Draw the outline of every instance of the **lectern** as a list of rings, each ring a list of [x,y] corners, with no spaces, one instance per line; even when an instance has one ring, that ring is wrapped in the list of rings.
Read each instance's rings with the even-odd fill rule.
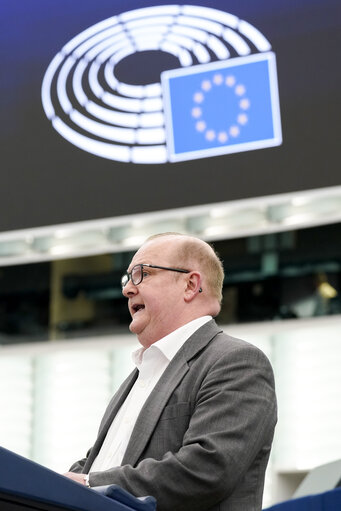
[[[143,500],[137,499],[129,493],[114,485],[105,488],[101,487],[99,492],[81,485],[57,473],[1,447],[0,448],[0,511],[132,511],[156,511],[156,500],[152,497],[148,497]]]

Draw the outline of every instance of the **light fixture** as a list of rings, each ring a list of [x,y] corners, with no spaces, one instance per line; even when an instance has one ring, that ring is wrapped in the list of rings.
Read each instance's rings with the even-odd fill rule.
[[[246,199],[145,213],[76,223],[0,233],[0,266],[20,264],[71,257],[78,257],[136,250],[148,236],[162,232],[179,232],[200,237],[207,241],[212,241],[280,232],[340,222],[341,218],[341,186],[247,199]]]

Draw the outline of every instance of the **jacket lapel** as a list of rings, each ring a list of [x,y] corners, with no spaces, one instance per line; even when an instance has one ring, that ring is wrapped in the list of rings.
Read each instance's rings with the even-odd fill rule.
[[[88,458],[83,469],[85,473],[89,470],[98,454],[111,424],[118,411],[127,397],[136,380],[138,376],[138,371],[136,368],[126,379],[122,384],[114,396],[109,404],[104,416],[100,427],[98,436],[91,450]]]
[[[214,320],[205,324],[194,333],[184,344],[172,360],[159,380],[148,398],[139,415],[124,456],[122,461],[122,465],[126,464],[135,465],[143,452],[170,397],[189,369],[188,362],[210,342],[214,336],[221,331],[217,326]]]

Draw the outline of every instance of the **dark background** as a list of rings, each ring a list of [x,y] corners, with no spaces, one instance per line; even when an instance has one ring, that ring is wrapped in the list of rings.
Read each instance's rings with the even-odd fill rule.
[[[0,33],[2,71],[0,92],[1,112],[0,134],[2,143],[0,175],[0,231],[94,219],[288,192],[332,186],[341,184],[339,167],[340,77],[339,55],[340,41],[340,2],[332,0],[301,0],[297,2],[287,0],[217,1],[188,1],[187,4],[203,5],[227,11],[249,22],[261,31],[270,42],[277,59],[283,138],[282,146],[272,148],[172,164],[158,165],[127,164],[103,159],[82,151],[65,140],[53,129],[42,108],[40,95],[43,76],[50,61],[66,42],[88,27],[106,18],[133,9],[171,2],[119,0],[2,0],[0,9],[3,27]]]

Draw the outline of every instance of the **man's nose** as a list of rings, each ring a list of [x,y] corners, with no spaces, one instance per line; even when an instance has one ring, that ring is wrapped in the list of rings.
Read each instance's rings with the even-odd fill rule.
[[[129,279],[129,280],[122,290],[122,294],[127,298],[137,293],[138,292],[137,287],[137,286],[133,284],[131,279]]]

